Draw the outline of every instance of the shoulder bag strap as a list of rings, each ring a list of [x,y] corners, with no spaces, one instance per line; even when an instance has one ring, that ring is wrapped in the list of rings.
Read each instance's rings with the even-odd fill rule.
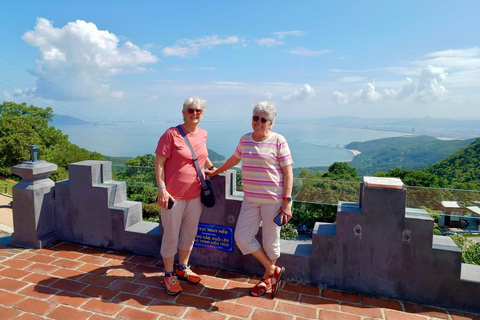
[[[180,125],[179,125],[175,128],[177,128],[184,139],[191,152],[196,169],[198,175],[202,186],[202,188],[206,194],[209,194],[209,190],[207,186],[204,178],[198,163],[197,158],[191,145],[188,138],[187,138],[185,133],[183,129],[182,129]]]

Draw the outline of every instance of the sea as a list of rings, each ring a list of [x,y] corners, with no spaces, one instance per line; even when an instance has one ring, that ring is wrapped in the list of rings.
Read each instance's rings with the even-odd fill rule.
[[[335,127],[314,125],[308,125],[301,123],[276,123],[272,129],[286,138],[290,148],[294,162],[294,167],[298,168],[318,166],[328,166],[335,162],[347,162],[352,160],[356,151],[345,149],[346,144],[357,141],[366,141],[389,137],[405,136],[405,133],[352,128]],[[175,126],[179,123],[160,121],[132,121],[127,123],[123,122],[73,125],[56,125],[63,133],[69,136],[69,141],[90,151],[95,151],[104,155],[113,156],[135,157],[141,155],[154,154],[159,138],[170,127]],[[239,140],[242,135],[252,131],[251,122],[211,121],[202,121],[199,126],[208,131],[207,147],[226,158],[232,155]]]

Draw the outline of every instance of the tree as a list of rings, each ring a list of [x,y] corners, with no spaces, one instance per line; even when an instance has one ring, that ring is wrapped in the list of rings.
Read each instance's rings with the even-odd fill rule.
[[[61,131],[47,124],[53,119],[53,110],[48,107],[45,109],[39,108],[32,105],[28,106],[24,103],[18,104],[11,102],[4,102],[0,107],[0,174],[9,177],[15,178],[10,171],[11,167],[21,163],[30,159],[30,154],[29,145],[36,145],[39,147],[38,160],[45,160],[57,164],[58,170],[49,177],[56,181],[67,178],[68,164],[74,162],[85,160],[104,160],[101,154],[84,149],[77,146],[68,141],[68,136],[63,134]]]
[[[332,180],[353,181],[359,181],[360,179],[358,176],[356,169],[349,166],[348,163],[344,162],[334,162],[328,169],[326,173],[321,176],[325,178]]]

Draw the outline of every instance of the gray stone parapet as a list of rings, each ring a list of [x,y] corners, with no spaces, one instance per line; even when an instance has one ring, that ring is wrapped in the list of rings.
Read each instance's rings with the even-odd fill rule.
[[[11,172],[21,177],[20,182],[13,187],[12,192],[14,201],[12,206],[14,231],[11,237],[11,243],[16,245],[37,248],[42,248],[54,242],[56,239],[54,224],[54,212],[55,208],[54,199],[54,182],[47,176],[57,170],[57,165],[49,163],[45,161],[28,161],[11,168]],[[35,160],[36,157],[31,156]]]
[[[453,308],[460,308],[478,312],[480,308],[478,300],[480,293],[480,266],[466,265],[461,262],[462,253],[450,237],[433,236],[433,220],[424,209],[406,208],[406,188],[400,180],[395,178],[379,178],[365,177],[362,183],[359,203],[338,203],[337,222],[333,224],[317,223],[313,235],[313,247],[311,259],[311,282],[324,286],[352,292],[360,292],[377,296]]]
[[[480,266],[462,264],[460,251],[450,237],[433,236],[433,220],[424,209],[406,208],[406,186],[398,179],[365,177],[360,186],[360,197],[358,202],[338,202],[337,223],[316,223],[311,241],[281,241],[282,254],[277,263],[285,267],[287,280],[323,286],[340,290],[480,313]],[[14,232],[11,243],[39,248],[56,239],[69,242],[158,257],[163,231],[161,224],[143,221],[141,203],[126,200],[126,182],[112,181],[111,161],[84,161],[69,164],[69,180],[54,183],[46,177],[56,169],[55,165],[39,161],[31,161],[12,168],[12,172],[21,176],[22,180],[14,189]],[[212,179],[216,198],[216,207],[203,209],[200,223],[234,229],[237,222],[244,194],[236,190],[236,170],[229,171]],[[232,252],[196,247],[192,252],[190,261],[192,265],[218,268],[241,273],[263,275],[263,266],[251,255],[244,256],[235,245]],[[258,238],[261,242],[261,231]]]

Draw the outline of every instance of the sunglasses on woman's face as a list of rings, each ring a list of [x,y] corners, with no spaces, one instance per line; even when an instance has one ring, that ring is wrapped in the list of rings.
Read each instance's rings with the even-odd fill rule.
[[[263,118],[261,118],[257,116],[253,116],[252,119],[255,123],[256,122],[260,120],[263,124],[267,123],[268,119],[261,117]]]
[[[192,109],[191,108],[187,109],[188,111],[188,113],[193,114],[194,112],[198,114],[202,114],[203,110],[199,109]]]

